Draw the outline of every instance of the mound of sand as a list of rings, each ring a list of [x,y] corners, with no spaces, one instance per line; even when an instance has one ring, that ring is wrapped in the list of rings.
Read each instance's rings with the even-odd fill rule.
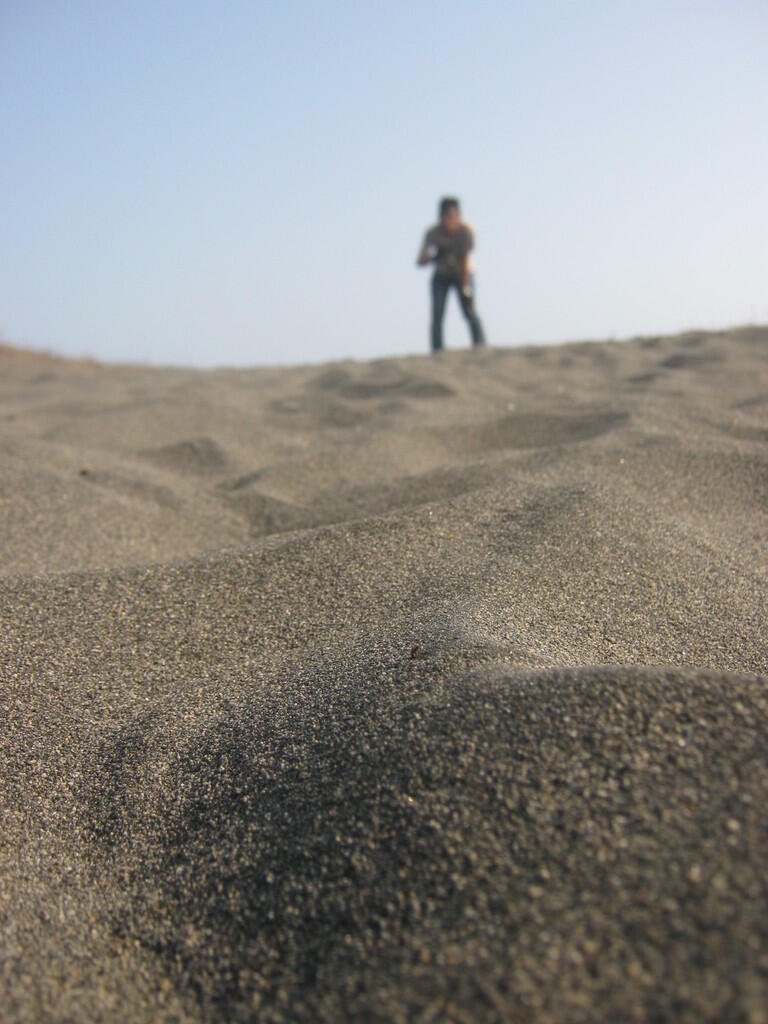
[[[541,349],[496,350],[294,369],[203,372],[73,363],[0,349],[0,1014],[12,1021],[421,1021],[768,1020],[768,748],[767,744],[768,330],[748,330]]]

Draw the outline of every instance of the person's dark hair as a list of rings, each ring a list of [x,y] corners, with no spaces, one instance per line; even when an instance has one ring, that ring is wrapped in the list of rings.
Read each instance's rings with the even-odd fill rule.
[[[445,197],[441,199],[439,206],[439,214],[441,218],[444,213],[453,208],[460,212],[460,207],[459,200],[454,197]]]

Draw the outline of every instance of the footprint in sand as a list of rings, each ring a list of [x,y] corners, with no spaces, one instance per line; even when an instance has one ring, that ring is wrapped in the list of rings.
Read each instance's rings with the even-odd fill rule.
[[[205,437],[199,437],[152,449],[146,449],[139,452],[140,456],[158,465],[176,472],[198,474],[208,474],[226,471],[229,465],[229,461],[223,449],[212,439]]]

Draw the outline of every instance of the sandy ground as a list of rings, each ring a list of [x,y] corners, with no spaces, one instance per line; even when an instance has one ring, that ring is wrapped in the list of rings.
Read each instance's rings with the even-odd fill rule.
[[[204,372],[64,361],[0,347],[0,1019],[11,1021],[349,1021],[418,1022],[768,1021],[768,328],[473,353],[310,367]]]

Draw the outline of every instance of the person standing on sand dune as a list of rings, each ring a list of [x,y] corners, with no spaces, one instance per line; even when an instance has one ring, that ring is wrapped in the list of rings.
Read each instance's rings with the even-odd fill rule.
[[[458,198],[444,197],[439,204],[439,222],[427,230],[417,260],[418,267],[434,263],[435,267],[431,282],[432,309],[431,332],[431,348],[434,353],[443,349],[442,324],[447,298],[451,288],[455,288],[459,297],[463,314],[469,325],[473,346],[477,347],[485,344],[484,332],[474,304],[474,277],[472,272],[471,253],[474,247],[474,234],[472,228],[461,219]]]

